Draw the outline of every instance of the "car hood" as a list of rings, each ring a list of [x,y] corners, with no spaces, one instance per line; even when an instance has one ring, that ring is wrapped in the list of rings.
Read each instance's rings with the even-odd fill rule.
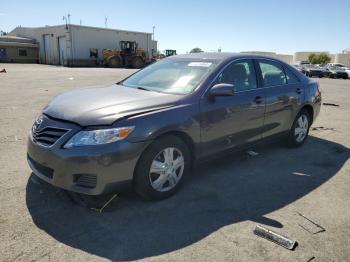
[[[179,95],[167,94],[130,88],[118,85],[113,85],[109,87],[90,88],[71,91],[57,96],[44,108],[43,113],[54,118],[73,122],[82,126],[99,125],[109,125],[119,119],[134,115],[140,114],[151,111],[158,110],[176,105],[176,103],[182,96]]]

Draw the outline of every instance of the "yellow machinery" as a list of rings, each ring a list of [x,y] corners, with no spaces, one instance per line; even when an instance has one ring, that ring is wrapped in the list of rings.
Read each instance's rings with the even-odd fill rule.
[[[115,49],[111,50],[109,49],[103,49],[103,63],[107,66],[115,68],[120,67],[124,67],[141,68],[145,66],[145,65],[149,63],[149,59],[146,54],[146,52],[142,49],[138,48],[138,44],[134,41],[120,41],[120,49]]]

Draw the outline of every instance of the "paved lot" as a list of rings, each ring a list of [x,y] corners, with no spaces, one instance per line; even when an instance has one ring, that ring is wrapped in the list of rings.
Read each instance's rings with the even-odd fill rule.
[[[350,152],[350,80],[320,79],[324,102],[339,104],[339,107],[323,106],[320,116],[314,124],[317,130],[311,131],[311,136],[304,146],[298,149],[288,149],[278,144],[254,148],[260,155],[248,158],[244,153],[227,156],[223,159],[212,161],[201,165],[188,180],[177,195],[167,200],[154,203],[144,201],[132,192],[125,192],[102,214],[72,203],[66,195],[47,185],[39,184],[30,177],[30,170],[26,162],[26,138],[33,121],[51,98],[64,91],[81,87],[111,84],[130,74],[132,70],[64,68],[56,66],[0,64],[0,69],[6,67],[8,74],[0,74],[0,208],[0,261],[45,261],[52,260],[65,261],[130,260],[142,259],[153,261],[307,261],[315,256],[314,261],[349,261],[350,253]],[[290,251],[253,235],[255,224],[260,224],[297,240],[299,244],[295,251]],[[327,230],[313,235],[299,225],[303,225],[312,230],[317,230],[316,226],[297,214],[301,213]]]

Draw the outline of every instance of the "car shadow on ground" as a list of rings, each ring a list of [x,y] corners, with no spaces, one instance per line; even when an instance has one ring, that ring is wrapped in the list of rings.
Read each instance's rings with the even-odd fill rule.
[[[295,149],[287,149],[275,144],[261,146],[255,149],[260,155],[251,157],[243,153],[232,154],[200,165],[192,176],[188,177],[186,182],[179,192],[171,198],[160,202],[146,202],[131,192],[124,193],[113,203],[114,208],[108,212],[99,213],[73,204],[68,200],[58,196],[57,191],[50,186],[34,183],[32,178],[28,180],[26,195],[27,207],[36,226],[46,232],[60,242],[83,251],[112,260],[132,260],[159,255],[180,249],[197,242],[224,226],[247,220],[279,228],[284,227],[280,222],[269,219],[264,216],[291,203],[308,194],[338,173],[350,155],[350,150],[339,144],[311,136],[303,147]]]

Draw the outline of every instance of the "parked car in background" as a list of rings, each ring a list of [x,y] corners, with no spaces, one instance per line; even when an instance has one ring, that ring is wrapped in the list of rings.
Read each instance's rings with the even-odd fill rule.
[[[293,65],[299,72],[304,73],[303,68],[302,66],[298,64],[295,64]]]
[[[308,61],[299,61],[297,62],[296,63],[296,64],[301,66],[306,65],[312,64]]]
[[[303,67],[302,71],[305,75],[309,77],[313,77],[315,76],[320,78],[324,77],[328,77],[329,75],[329,71],[328,71],[323,68],[322,67],[310,64],[306,64],[308,65],[303,65]]]
[[[348,78],[350,78],[350,68],[348,68],[344,70],[348,75]]]
[[[28,139],[27,155],[28,163],[35,175],[53,185],[68,190],[90,195],[96,195],[117,190],[122,185],[129,182],[139,194],[145,198],[155,200],[163,199],[172,195],[177,191],[190,171],[194,162],[222,152],[245,149],[264,139],[282,138],[292,147],[302,146],[307,138],[310,127],[318,115],[321,107],[321,95],[318,83],[308,78],[286,63],[276,59],[268,57],[243,54],[219,53],[195,53],[183,55],[171,56],[154,63],[118,83],[108,87],[92,88],[71,91],[57,96],[44,108],[42,114],[34,123]]]
[[[327,66],[326,69],[327,70],[329,74],[329,78],[339,78],[348,79],[349,77],[348,72],[344,69],[339,67],[333,66]]]
[[[332,67],[336,67],[342,69],[350,69],[350,67],[345,65],[346,64],[338,63],[328,63],[325,67],[327,68]]]

